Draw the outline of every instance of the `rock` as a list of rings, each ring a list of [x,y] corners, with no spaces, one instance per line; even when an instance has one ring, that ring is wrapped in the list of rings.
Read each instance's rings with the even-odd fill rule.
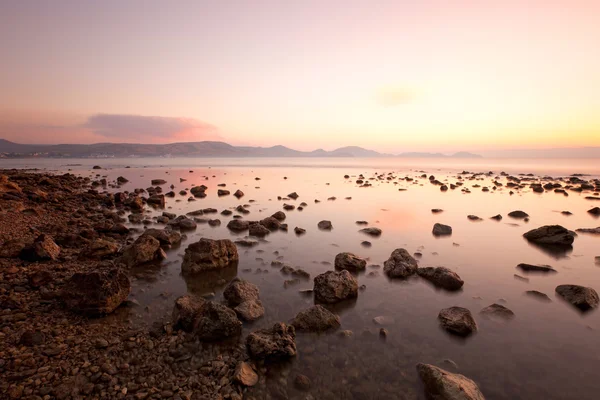
[[[438,236],[444,236],[451,235],[452,233],[452,227],[438,223],[435,223],[432,231],[433,235]]]
[[[290,211],[295,209],[295,206],[293,205],[288,204],[284,203],[283,206],[284,209]]]
[[[150,236],[156,239],[160,242],[161,247],[169,248],[172,246],[180,244],[182,239],[182,235],[178,232],[170,229],[157,229],[151,228],[144,231],[144,236]]]
[[[174,329],[181,329],[187,332],[192,332],[195,328],[196,319],[199,314],[201,307],[204,302],[204,299],[192,296],[186,295],[176,299],[172,314],[172,321]]]
[[[406,278],[417,272],[418,266],[417,262],[404,248],[400,248],[393,251],[389,259],[384,262],[384,273],[390,278]]]
[[[246,342],[249,355],[253,358],[260,359],[270,359],[287,358],[295,356],[297,353],[295,339],[295,330],[293,326],[288,326],[284,323],[279,323],[275,324],[271,329],[264,329],[256,331],[248,335]]]
[[[599,302],[599,297],[597,292],[592,288],[575,285],[558,285],[555,290],[561,297],[574,306],[582,311],[588,311],[598,306]]]
[[[148,235],[142,235],[131,245],[124,250],[123,255],[119,258],[118,262],[124,264],[129,268],[150,262],[163,260],[166,256],[163,250],[161,249],[159,241],[153,237]]]
[[[234,307],[246,301],[251,300],[259,300],[259,290],[256,285],[238,277],[236,277],[227,285],[223,292],[223,296],[227,302],[230,307]]]
[[[252,236],[259,237],[263,237],[269,234],[270,230],[258,223],[254,223],[249,226],[249,234]]]
[[[502,218],[502,215],[498,214],[490,218],[491,219],[498,221],[502,220],[503,216]]]
[[[306,310],[299,312],[291,322],[291,325],[298,331],[319,332],[323,332],[328,330],[337,329],[340,325],[340,317],[320,305],[315,305]]]
[[[158,206],[156,207],[164,208],[165,206],[165,196],[161,194],[162,195],[155,195],[151,196],[147,199],[147,203],[150,204]]]
[[[244,196],[244,193],[240,190],[238,188],[234,194],[235,197],[239,199],[240,198]]]
[[[27,247],[26,242],[22,239],[13,239],[4,242],[0,247],[0,258],[15,258],[19,256],[24,248]]]
[[[239,239],[235,241],[235,244],[242,247],[251,247],[255,246],[259,244],[259,241],[258,241],[254,239]]]
[[[265,310],[260,300],[248,300],[243,302],[234,308],[234,310],[240,319],[244,321],[254,321],[260,318],[265,314]]]
[[[201,186],[197,186],[193,187],[190,189],[190,193],[195,197],[201,198],[206,197],[206,193],[205,192],[207,188],[206,186],[202,185]]]
[[[230,194],[230,191],[228,190],[220,189],[217,191],[217,195],[220,196],[225,196]]]
[[[480,311],[480,315],[487,318],[505,320],[509,320],[515,317],[514,312],[502,305],[496,303],[484,308]]]
[[[551,302],[552,300],[544,293],[534,290],[529,290],[524,293],[532,297],[534,297],[540,300],[547,302]]]
[[[526,213],[520,210],[516,210],[518,211],[513,211],[509,213],[508,212],[508,216],[516,219],[523,219],[528,217],[530,216]]]
[[[544,273],[553,272],[551,273],[558,272],[550,266],[548,265],[535,265],[523,263],[521,263],[517,265],[517,267],[525,272],[542,272]]]
[[[26,330],[21,336],[19,340],[19,344],[29,347],[40,345],[45,343],[46,338],[43,332],[32,330]]]
[[[546,225],[527,232],[523,235],[528,241],[543,245],[555,245],[570,246],[573,242],[575,237],[572,232],[559,225]]]
[[[421,277],[431,282],[436,286],[449,291],[453,291],[460,290],[465,282],[460,277],[460,276],[451,270],[445,267],[426,267],[417,269],[417,274]]]
[[[221,304],[211,301],[205,301],[200,308],[196,319],[194,332],[199,339],[203,341],[216,341],[240,335],[242,330],[242,324],[233,310]]]
[[[318,228],[321,230],[330,230],[332,229],[332,225],[331,221],[325,220],[323,220],[318,223]]]
[[[233,378],[235,382],[243,386],[251,387],[257,384],[259,379],[258,375],[256,373],[250,364],[243,361],[238,363]]]
[[[299,374],[294,380],[294,384],[295,388],[299,390],[304,392],[309,391],[311,385],[311,381],[310,380],[307,376]]]
[[[314,288],[315,300],[324,303],[334,303],[348,299],[356,298],[358,294],[358,282],[348,271],[343,270],[341,271],[329,271],[319,275],[314,278]]]
[[[576,233],[577,232],[592,234],[600,234],[600,227],[596,227],[598,228],[582,228],[576,229]]]
[[[237,248],[234,243],[227,239],[217,240],[202,238],[197,242],[190,244],[185,251],[182,267],[182,274],[192,274],[208,270],[224,268],[238,262],[239,258]]]
[[[104,259],[112,256],[118,253],[120,246],[116,243],[108,240],[102,239],[96,239],[89,243],[87,247],[83,249],[80,255],[81,258],[92,259]]]
[[[20,258],[27,261],[41,261],[56,260],[60,254],[61,250],[59,246],[54,241],[50,235],[40,234],[35,240],[33,244],[22,249],[20,253]]]
[[[292,199],[295,200],[300,196],[295,192],[288,194],[287,197]]]
[[[359,231],[360,232],[374,237],[378,237],[381,236],[382,232],[382,230],[378,228],[374,227],[370,227],[368,228],[364,228]]]
[[[438,316],[441,326],[449,332],[459,336],[467,336],[477,331],[477,325],[470,312],[468,309],[460,307],[452,307],[441,310]]]
[[[152,179],[151,182],[152,185],[155,186],[159,185],[163,185],[167,183],[165,180],[161,179]]]
[[[250,224],[249,221],[244,220],[240,219],[231,219],[227,225],[227,228],[232,231],[237,232],[241,232],[249,229]]]
[[[587,211],[589,213],[593,215],[599,216],[600,214],[600,207],[595,207]]]
[[[301,235],[306,233],[306,230],[302,228],[298,227],[296,227],[295,226],[294,231],[297,235]]]
[[[475,382],[460,374],[454,374],[432,365],[419,363],[417,366],[417,371],[423,384],[426,398],[433,400],[485,400],[485,398],[479,389]]]
[[[286,217],[285,213],[281,211],[277,211],[271,216],[281,222],[282,220],[283,222],[286,218]]]
[[[127,276],[121,271],[117,269],[113,269],[108,271],[96,271],[84,273],[79,272],[74,274],[68,279],[63,288],[60,297],[67,307],[73,311],[92,316],[108,314],[115,310],[122,302],[126,300],[130,292],[130,282]]]
[[[472,221],[479,221],[483,219],[475,215],[468,215],[467,218]]]
[[[353,272],[363,271],[366,267],[366,260],[351,253],[347,252],[343,252],[336,255],[335,260],[335,268],[339,270],[347,270]]]
[[[280,221],[277,219],[273,217],[266,217],[258,223],[271,231],[274,231],[279,229],[281,225]]]

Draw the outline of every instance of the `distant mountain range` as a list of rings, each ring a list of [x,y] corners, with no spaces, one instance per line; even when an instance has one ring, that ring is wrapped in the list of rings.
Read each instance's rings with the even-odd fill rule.
[[[42,145],[20,144],[0,139],[0,157],[52,157],[75,158],[106,157],[420,157],[480,158],[480,155],[464,152],[460,152],[449,155],[438,153],[417,153],[385,154],[355,146],[342,147],[332,151],[320,149],[308,152],[291,149],[284,146],[262,147],[235,146],[222,142],[208,141],[165,144],[100,143],[96,144],[74,144]]]

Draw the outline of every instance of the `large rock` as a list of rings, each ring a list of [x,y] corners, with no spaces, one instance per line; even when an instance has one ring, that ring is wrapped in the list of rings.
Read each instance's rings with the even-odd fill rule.
[[[110,257],[114,255],[119,251],[120,247],[118,243],[111,241],[103,239],[96,239],[89,243],[87,247],[83,249],[80,255],[81,258],[94,259],[102,259]]]
[[[335,268],[341,270],[346,270],[354,272],[361,271],[366,268],[366,260],[351,253],[347,252],[337,254],[335,258]]]
[[[202,238],[197,242],[190,244],[185,251],[182,267],[183,274],[191,274],[209,270],[224,268],[233,264],[239,261],[239,257],[236,246],[232,241],[227,239],[217,240]]]
[[[43,234],[37,237],[32,245],[23,248],[20,254],[20,258],[27,261],[41,261],[56,260],[58,257],[61,251],[60,247],[56,244],[51,236]]]
[[[477,331],[477,325],[470,312],[468,309],[460,307],[452,307],[441,310],[438,316],[441,326],[449,332],[461,336],[467,336],[476,331]]]
[[[384,262],[384,271],[389,278],[406,278],[417,272],[418,266],[417,262],[403,247],[398,249],[394,250],[388,260]]]
[[[447,236],[452,234],[452,227],[443,224],[437,223],[434,226],[432,231],[433,235],[438,236]]]
[[[223,296],[227,302],[230,307],[235,307],[244,302],[251,300],[259,300],[259,291],[258,287],[254,284],[237,277],[230,282],[224,290]]]
[[[575,238],[574,233],[559,225],[547,225],[527,232],[523,235],[527,240],[537,244],[546,245],[555,245],[568,246],[572,244]]]
[[[186,295],[178,298],[175,302],[172,314],[172,318],[173,326],[177,329],[181,329],[188,332],[192,332],[195,328],[195,324],[201,308],[204,302],[204,299],[197,297]]]
[[[76,273],[67,281],[62,290],[61,294],[61,298],[67,307],[73,311],[93,316],[108,314],[115,310],[122,302],[126,300],[130,292],[130,282],[127,276],[121,271],[117,269],[113,269],[108,271],[95,271],[87,273]]]
[[[315,305],[306,310],[299,312],[291,322],[291,325],[298,331],[321,332],[338,328],[340,325],[340,317],[320,305]]]
[[[200,340],[207,341],[215,341],[240,335],[242,330],[242,324],[239,320],[234,310],[223,305],[212,301],[205,301],[199,309],[194,326],[194,332]]]
[[[253,358],[260,359],[267,359],[287,358],[295,356],[297,353],[295,339],[295,330],[293,326],[288,326],[284,323],[277,323],[270,329],[264,329],[256,331],[248,335],[246,343],[249,355]]]
[[[319,275],[314,278],[314,288],[315,298],[318,302],[327,303],[336,303],[348,299],[356,298],[358,294],[358,281],[346,270],[340,271],[329,271]]]
[[[460,290],[465,282],[460,277],[460,276],[451,270],[445,267],[426,267],[417,269],[417,274],[424,279],[428,280],[436,286],[449,291],[453,291]]]
[[[170,229],[159,229],[151,228],[144,231],[144,235],[150,236],[156,238],[160,243],[161,247],[168,248],[172,246],[177,245],[181,243],[182,237],[181,233],[174,231]]]
[[[151,236],[146,235],[142,235],[131,245],[125,249],[119,260],[120,263],[124,264],[128,267],[132,267],[151,262],[163,260],[167,257],[162,249],[161,249],[159,240],[158,240]]]
[[[464,376],[459,374],[454,374],[432,365],[419,363],[417,366],[417,371],[422,382],[423,382],[426,398],[433,400],[486,400],[475,382]]]
[[[599,297],[597,292],[592,288],[575,285],[558,285],[555,290],[557,294],[558,294],[567,301],[582,311],[587,311],[597,307],[599,303]]]

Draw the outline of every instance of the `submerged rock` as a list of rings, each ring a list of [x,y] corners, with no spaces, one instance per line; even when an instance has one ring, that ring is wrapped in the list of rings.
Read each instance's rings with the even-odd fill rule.
[[[509,320],[515,317],[515,314],[509,309],[502,305],[496,303],[484,308],[480,311],[480,315],[481,315],[487,318],[496,319]]]
[[[426,398],[433,400],[485,400],[485,398],[474,381],[460,374],[454,374],[432,365],[419,363],[417,366],[417,371],[422,382],[423,382]]]
[[[259,237],[263,237],[269,234],[270,234],[271,231],[264,226],[258,223],[254,223],[249,226],[249,234],[252,236]]]
[[[544,301],[549,302],[553,301],[549,298],[549,296],[544,293],[534,290],[530,290],[525,292],[528,296],[534,297],[538,299]]]
[[[346,270],[341,271],[329,271],[319,275],[314,278],[314,288],[315,300],[324,303],[336,303],[345,300],[358,297],[358,281]]]
[[[390,278],[407,278],[417,272],[418,264],[416,260],[403,248],[400,248],[393,251],[389,259],[384,262],[384,273]]]
[[[67,307],[73,311],[92,316],[97,316],[111,313],[129,296],[130,290],[130,282],[127,276],[121,271],[117,269],[113,269],[108,271],[96,271],[85,273],[75,273],[68,279],[63,288],[60,297]]]
[[[460,276],[451,270],[445,267],[426,267],[417,269],[417,274],[421,277],[431,282],[436,286],[449,291],[453,291],[460,290],[465,282],[460,277]]]
[[[438,318],[442,327],[449,332],[459,336],[467,336],[477,331],[477,325],[471,313],[468,309],[460,307],[450,307],[440,311]]]
[[[575,237],[572,232],[559,225],[546,225],[527,232],[523,235],[528,241],[543,245],[553,245],[570,246],[573,242]]]
[[[437,223],[434,226],[432,231],[433,235],[438,236],[447,236],[452,234],[452,227],[443,224]]]
[[[277,211],[271,216],[281,222],[282,220],[283,222],[286,218],[286,217],[285,213],[281,211]]]
[[[240,319],[244,321],[254,321],[260,318],[264,315],[265,311],[261,301],[257,299],[251,299],[253,300],[248,300],[241,303],[234,308],[234,310]]]
[[[322,332],[338,328],[340,325],[340,317],[320,305],[315,305],[306,310],[299,312],[291,322],[291,324],[297,331]]]
[[[202,238],[197,242],[190,244],[185,251],[182,267],[183,274],[191,274],[209,270],[224,268],[233,264],[239,261],[239,256],[235,244],[228,239],[216,240]]]
[[[242,324],[237,317],[236,313],[231,309],[221,304],[211,301],[205,301],[201,306],[198,312],[194,326],[194,332],[199,339],[205,341],[215,341],[240,335],[242,330]]]
[[[168,248],[172,246],[177,245],[181,242],[182,238],[181,232],[174,231],[170,229],[157,229],[151,228],[144,231],[144,235],[148,236],[152,236],[160,242],[161,247],[165,247]]]
[[[381,236],[382,232],[382,230],[378,228],[374,227],[370,227],[368,228],[364,228],[359,231],[360,232],[374,237],[378,237]]]
[[[597,307],[599,303],[599,297],[597,292],[592,288],[575,285],[558,285],[555,290],[561,297],[574,306],[582,311],[587,311]]]
[[[295,356],[297,353],[295,339],[295,330],[293,326],[289,326],[281,322],[276,324],[270,329],[262,329],[249,334],[246,340],[246,344],[250,357],[258,359],[270,359],[287,358]]]
[[[335,268],[339,270],[347,270],[352,272],[363,271],[366,267],[366,260],[351,253],[347,252],[343,252],[336,255],[335,260]]]

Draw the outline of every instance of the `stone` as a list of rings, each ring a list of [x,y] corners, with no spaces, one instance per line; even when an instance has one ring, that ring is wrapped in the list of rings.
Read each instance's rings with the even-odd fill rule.
[[[526,232],[523,236],[529,241],[537,244],[546,245],[553,245],[570,246],[573,242],[575,237],[573,233],[560,225],[547,225]]]
[[[63,288],[60,297],[67,307],[73,311],[92,316],[97,316],[111,313],[128,297],[131,288],[129,279],[123,272],[117,269],[113,269],[106,271],[94,271],[85,273],[81,272],[75,273],[68,279]]]
[[[281,211],[277,211],[271,216],[281,222],[282,220],[283,222],[286,218],[286,217],[285,213]]]
[[[418,263],[404,248],[400,248],[393,251],[389,259],[384,262],[384,273],[390,278],[400,278],[404,279],[416,273],[418,268]]]
[[[325,220],[323,220],[318,223],[318,228],[321,230],[330,230],[332,229],[332,225],[331,221]]]
[[[43,234],[40,234],[35,240],[31,246],[28,246],[22,249],[20,253],[20,258],[27,261],[43,261],[56,260],[59,256],[61,251],[60,247],[56,244],[51,236]]]
[[[254,223],[249,226],[249,234],[252,236],[259,237],[263,237],[269,234],[270,232],[271,231],[264,226],[258,223]]]
[[[293,326],[289,326],[282,322],[274,324],[271,329],[263,329],[250,333],[246,340],[246,344],[250,357],[257,359],[274,359],[289,358],[295,356],[297,352],[295,340],[295,330]]]
[[[359,230],[359,232],[366,234],[373,237],[377,237],[381,236],[382,232],[382,230],[378,228],[374,227],[370,227],[368,228],[364,228]]]
[[[230,191],[228,190],[220,189],[217,191],[217,195],[220,196],[225,196],[230,194]]]
[[[306,310],[299,312],[290,324],[298,331],[321,332],[336,329],[340,327],[340,317],[320,305],[315,305]]]
[[[260,318],[264,315],[265,311],[261,301],[256,299],[257,300],[248,300],[241,303],[233,309],[241,320],[250,322],[256,320]]]
[[[278,230],[280,228],[281,224],[279,220],[273,217],[267,217],[260,221],[260,224],[269,230],[272,231]]]
[[[215,240],[203,238],[197,242],[190,244],[185,251],[182,267],[183,274],[192,274],[204,271],[224,268],[239,262],[239,256],[235,245],[230,239]]]
[[[233,376],[234,381],[239,384],[243,386],[251,387],[257,384],[259,379],[258,375],[249,363],[243,361],[238,363]]]
[[[530,290],[525,292],[526,295],[537,298],[539,300],[547,302],[551,302],[552,301],[549,297],[549,296],[544,293],[534,290]]]
[[[508,216],[517,219],[523,219],[529,217],[529,215],[523,211],[519,210],[517,210],[508,213]]]
[[[480,315],[484,317],[492,319],[507,320],[514,319],[515,315],[513,311],[502,305],[496,303],[484,308],[480,311]]]
[[[240,198],[244,196],[244,193],[240,190],[238,188],[234,194],[235,197],[239,199]]]
[[[491,217],[490,219],[494,220],[499,221],[503,219],[502,215],[498,214],[496,215]]]
[[[595,207],[587,211],[589,213],[596,216],[600,216],[600,207]]]
[[[475,215],[468,215],[467,218],[472,221],[479,221],[483,219]]]
[[[43,344],[46,340],[44,333],[36,330],[26,330],[21,336],[19,340],[19,344],[29,347],[35,346]]]
[[[307,376],[300,374],[298,374],[294,380],[294,384],[295,388],[299,390],[304,392],[309,391],[311,385],[311,381],[310,380]]]
[[[13,239],[4,242],[0,247],[0,258],[15,258],[20,256],[22,250],[27,246],[26,242],[22,239]]]
[[[200,308],[194,326],[194,332],[199,339],[203,341],[216,341],[240,335],[242,330],[242,324],[239,320],[234,310],[223,305],[212,301],[205,301]]]
[[[297,235],[301,235],[306,233],[306,230],[302,228],[298,227],[296,227],[295,226],[294,231]]]
[[[548,265],[534,265],[525,263],[521,263],[517,265],[517,267],[525,272],[538,272],[547,273],[551,272],[553,273],[558,272],[550,266]]]
[[[153,195],[148,198],[147,201],[148,204],[151,204],[161,208],[165,208],[165,196],[161,194],[159,195]]]
[[[287,195],[289,196],[286,196],[292,199],[295,200],[300,196],[295,192],[293,192]]]
[[[449,332],[456,335],[465,337],[477,331],[477,325],[470,312],[468,309],[460,307],[450,307],[440,311],[438,318],[442,327]]]
[[[465,282],[460,277],[460,276],[451,270],[445,267],[427,267],[423,268],[418,268],[417,273],[420,277],[429,281],[436,286],[449,291],[453,291],[460,290]]]
[[[167,183],[165,180],[161,179],[152,179],[151,182],[152,185],[155,186],[159,185],[163,185]]]
[[[358,281],[346,270],[340,271],[329,271],[319,275],[314,278],[314,292],[316,301],[324,303],[335,303],[349,299],[356,298],[358,294]]]
[[[187,332],[191,332],[194,330],[197,317],[204,302],[204,299],[197,297],[185,295],[176,299],[172,314],[172,324],[175,329],[181,329]]]
[[[166,256],[163,250],[161,249],[159,240],[158,240],[151,236],[147,235],[142,235],[131,245],[124,250],[122,255],[119,259],[118,262],[125,265],[130,268],[136,266],[151,262],[163,260]]]
[[[600,227],[595,227],[597,228],[582,228],[576,229],[576,232],[586,233],[591,234],[596,234],[596,235],[600,234]]]
[[[118,253],[120,248],[119,244],[112,241],[107,240],[103,239],[96,239],[91,242],[84,248],[80,254],[80,258],[93,259],[104,259],[112,256]]]
[[[433,400],[485,400],[476,383],[463,375],[451,373],[438,367],[432,365],[419,363],[416,368],[419,376],[423,384],[426,398]]]
[[[366,267],[366,260],[351,253],[347,252],[343,252],[336,255],[334,264],[336,269],[341,270],[347,270],[353,272],[363,271]]]
[[[151,228],[144,231],[144,235],[153,237],[159,241],[161,247],[169,248],[172,246],[177,245],[181,243],[182,237],[181,233],[174,231],[170,229],[159,229]]]
[[[234,307],[246,301],[251,300],[259,300],[259,290],[256,285],[238,277],[236,277],[227,285],[223,292],[223,296],[227,302],[230,307]]]
[[[582,311],[588,311],[598,306],[599,302],[599,297],[597,292],[593,288],[576,285],[558,285],[555,290],[557,294],[577,308]]]
[[[250,224],[249,221],[244,220],[240,219],[231,219],[227,225],[227,228],[232,231],[237,232],[241,232],[249,229]]]

